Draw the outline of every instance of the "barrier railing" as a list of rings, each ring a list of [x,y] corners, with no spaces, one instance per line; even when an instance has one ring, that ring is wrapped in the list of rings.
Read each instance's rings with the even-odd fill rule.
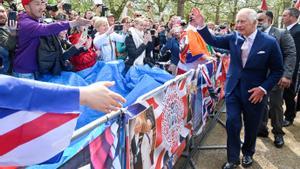
[[[145,152],[149,154],[149,164],[142,164],[141,168],[146,168],[145,166],[150,165],[149,168],[155,166],[159,168],[165,166],[172,167],[176,162],[185,147],[190,145],[184,141],[184,138],[192,137],[197,132],[193,132],[193,127],[190,123],[192,119],[188,119],[188,114],[195,110],[190,106],[191,102],[191,95],[196,95],[198,94],[201,100],[201,106],[205,106],[198,110],[203,117],[202,122],[206,120],[207,113],[215,107],[214,99],[208,100],[207,92],[209,91],[210,84],[203,84],[206,83],[211,83],[204,80],[199,80],[200,77],[195,76],[201,74],[200,69],[196,70],[192,70],[169,81],[163,85],[139,97],[135,103],[144,108],[138,114],[134,114],[127,109],[123,109],[119,111],[110,113],[94,121],[74,132],[71,140],[74,141],[81,138],[101,125],[111,120],[119,118],[124,114],[133,114],[130,121],[124,121],[127,126],[126,134],[126,145],[122,144],[119,139],[115,148],[112,142],[109,152],[114,152],[118,146],[124,152],[126,147],[126,157],[122,157],[122,159],[126,159],[126,165],[118,160],[120,168],[135,168],[140,164],[135,164],[133,163],[142,157],[134,156],[132,144],[135,138],[142,136],[146,138],[150,136],[153,140],[149,143],[150,151]],[[151,121],[152,118],[152,124],[146,132],[135,133],[135,128],[138,124],[136,119],[141,117],[141,114],[146,114],[141,118],[146,118],[145,122]],[[143,151],[141,147],[145,147],[145,145],[138,144],[138,140],[136,138],[137,146],[137,152]],[[215,74],[217,68],[213,66],[217,64],[209,61]],[[112,161],[116,160],[118,154],[113,154],[111,158]],[[174,131],[178,130],[175,136],[171,134],[166,130]],[[202,139],[209,130],[203,129]],[[191,157],[195,153],[195,149],[190,152]],[[217,120],[219,116],[214,116],[213,120]],[[117,165],[113,161],[110,165]],[[214,77],[206,77],[206,80],[210,78],[216,78]],[[166,134],[172,138],[165,137]],[[171,98],[175,96],[179,98]],[[148,117],[150,113],[152,117]],[[177,129],[173,127],[177,125]],[[171,113],[166,115],[166,112]],[[196,93],[195,90],[199,90]],[[193,146],[199,146],[194,144]],[[88,158],[92,158],[89,155]]]

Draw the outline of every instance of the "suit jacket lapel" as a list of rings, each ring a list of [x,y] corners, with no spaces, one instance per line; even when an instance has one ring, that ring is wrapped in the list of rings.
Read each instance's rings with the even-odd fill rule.
[[[269,32],[269,35],[274,36],[275,30],[272,25],[271,28]]]
[[[242,57],[241,59],[242,52],[241,48],[243,43],[244,43],[244,39],[239,35],[237,34],[236,44],[237,50],[237,55],[235,55],[239,57],[237,58],[239,61],[241,68],[242,66]]]
[[[250,50],[249,56],[248,57],[247,62],[245,66],[247,65],[247,63],[251,61],[252,57],[255,57],[258,49],[259,49],[259,45],[260,46],[262,41],[260,40],[261,38],[261,32],[259,31],[258,30],[255,38],[253,42],[253,44]]]
[[[296,30],[296,29],[299,24],[298,23],[296,24],[289,30],[290,34],[294,37],[294,32],[295,34],[294,30]]]

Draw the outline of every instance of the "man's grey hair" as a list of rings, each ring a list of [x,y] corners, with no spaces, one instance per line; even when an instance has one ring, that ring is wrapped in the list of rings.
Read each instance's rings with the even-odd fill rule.
[[[244,8],[240,10],[237,15],[241,14],[242,12],[243,14],[246,13],[248,18],[249,19],[252,21],[255,21],[256,23],[257,19],[257,12],[255,10],[248,8]]]
[[[288,8],[287,10],[289,11],[289,15],[294,17],[298,19],[300,14],[300,11],[296,8]]]

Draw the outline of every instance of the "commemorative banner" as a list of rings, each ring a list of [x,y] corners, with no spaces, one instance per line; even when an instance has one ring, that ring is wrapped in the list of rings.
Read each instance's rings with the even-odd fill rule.
[[[194,74],[194,70],[183,75],[179,76],[160,87],[156,89],[152,92],[140,97],[135,105],[129,107],[128,110],[130,114],[136,114],[134,117],[129,120],[128,131],[128,147],[127,155],[131,156],[128,160],[130,164],[126,167],[133,168],[162,168],[165,166],[173,166],[182,153],[186,145],[186,140],[189,135],[191,135],[191,126],[187,123],[188,119],[188,108],[189,104],[188,97],[190,90],[192,78]],[[141,113],[137,114],[137,110]]]

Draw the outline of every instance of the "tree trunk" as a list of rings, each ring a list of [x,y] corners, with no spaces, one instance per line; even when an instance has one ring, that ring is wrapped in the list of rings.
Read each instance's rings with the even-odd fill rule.
[[[178,0],[177,7],[177,15],[182,17],[183,19],[184,17],[184,5],[186,0]]]
[[[238,8],[237,4],[238,6],[238,0],[234,0],[234,10],[232,14],[232,23],[235,23],[235,17],[237,13]]]
[[[218,5],[216,7],[215,23],[219,25],[220,23],[220,9],[222,1],[223,0],[218,0]]]

